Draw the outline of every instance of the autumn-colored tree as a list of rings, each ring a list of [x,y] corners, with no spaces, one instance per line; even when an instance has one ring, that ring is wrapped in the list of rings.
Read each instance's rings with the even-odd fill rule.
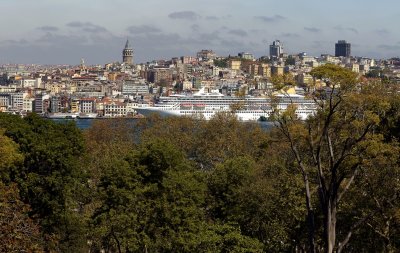
[[[6,185],[0,181],[0,252],[16,253],[19,252],[44,252],[41,243],[42,243],[38,224],[33,221],[28,215],[30,210],[29,205],[23,203],[20,198],[18,189],[15,184]]]
[[[355,184],[354,182],[365,175],[369,164],[378,159],[388,162],[387,166],[392,165],[392,159],[384,159],[390,157],[397,156],[397,148],[383,141],[382,135],[377,132],[381,119],[388,107],[384,86],[378,94],[366,84],[360,85],[357,75],[349,70],[333,65],[326,65],[314,69],[310,74],[316,79],[321,79],[327,86],[322,90],[318,90],[314,87],[309,87],[313,93],[309,94],[314,100],[318,108],[317,113],[304,122],[300,121],[295,114],[295,109],[284,112],[277,111],[274,118],[281,133],[280,139],[287,141],[293,154],[299,170],[303,178],[309,226],[309,249],[312,253],[317,251],[316,238],[322,238],[323,244],[318,247],[326,252],[342,252],[348,243],[353,233],[372,215],[373,211],[351,220],[352,226],[338,226],[340,205],[348,192]],[[314,199],[315,195],[321,211],[323,234],[319,237],[316,224],[316,209]],[[279,89],[285,86],[285,82],[278,82]],[[317,194],[312,190],[315,185],[318,190]]]

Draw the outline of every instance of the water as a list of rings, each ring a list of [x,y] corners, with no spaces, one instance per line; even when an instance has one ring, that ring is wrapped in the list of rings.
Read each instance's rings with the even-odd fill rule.
[[[75,123],[79,129],[84,130],[90,128],[94,121],[97,120],[114,120],[112,119],[50,119],[53,120],[55,122],[60,123],[75,122]],[[275,126],[274,125],[273,122],[265,121],[257,121],[257,122],[263,130],[268,130]],[[131,120],[133,122],[141,119],[128,119]]]
[[[79,129],[83,130],[89,128],[91,128],[90,127],[95,119],[49,119],[57,123],[62,123],[75,122],[75,123]]]

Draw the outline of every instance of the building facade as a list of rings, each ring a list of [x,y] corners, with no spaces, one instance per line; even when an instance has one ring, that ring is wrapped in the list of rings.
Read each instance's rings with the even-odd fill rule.
[[[351,53],[351,44],[346,42],[345,40],[339,40],[338,43],[335,44],[335,56],[338,57],[350,57]]]
[[[273,58],[279,58],[282,53],[283,55],[283,45],[280,40],[275,40],[270,46],[270,57]]]

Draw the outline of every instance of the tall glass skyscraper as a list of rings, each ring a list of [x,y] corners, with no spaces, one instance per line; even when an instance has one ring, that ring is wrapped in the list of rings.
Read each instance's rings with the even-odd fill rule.
[[[279,58],[280,56],[283,52],[283,45],[279,40],[275,40],[270,46],[270,57],[273,58]]]
[[[342,56],[343,57],[350,57],[351,53],[351,44],[346,42],[345,40],[339,40],[338,43],[335,44],[335,56],[338,57]]]

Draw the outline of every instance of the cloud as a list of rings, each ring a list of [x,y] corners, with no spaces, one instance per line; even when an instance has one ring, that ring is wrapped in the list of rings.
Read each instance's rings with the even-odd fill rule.
[[[238,51],[243,50],[244,44],[244,43],[239,41],[233,40],[221,40],[220,42],[220,46],[227,47],[232,49],[236,51]]]
[[[239,29],[233,29],[229,31],[228,32],[228,33],[233,35],[240,36],[240,37],[247,36],[248,34],[245,30]]]
[[[400,50],[400,46],[399,43],[395,45],[385,45],[387,44],[378,45],[378,48],[390,51],[395,51]]]
[[[34,41],[40,44],[52,45],[57,46],[61,46],[67,44],[84,44],[88,42],[88,38],[84,36],[80,35],[63,35],[55,34],[48,32],[47,33],[36,40]]]
[[[38,27],[37,30],[39,30],[47,32],[54,32],[59,30],[60,29],[54,26],[40,26],[42,27]]]
[[[168,17],[172,19],[178,19],[191,20],[195,20],[201,17],[200,16],[200,15],[192,11],[183,11],[179,12],[174,12],[169,14]]]
[[[273,16],[255,16],[255,18],[263,21],[264,22],[270,23],[277,22],[281,21],[286,19],[286,18],[280,15],[275,15]]]
[[[312,48],[324,48],[328,46],[331,46],[332,42],[324,41],[316,40],[318,41],[312,41]]]
[[[74,22],[70,22],[66,24],[67,26],[72,27],[78,27],[76,28],[84,27],[85,25],[85,23],[78,21],[72,21]]]
[[[387,30],[385,29],[384,29],[378,29],[374,31],[376,34],[381,35],[387,35],[391,33]]]
[[[354,28],[347,28],[345,29],[354,33],[358,34],[358,30]]]
[[[103,28],[105,27],[97,26],[90,26],[92,27],[87,27],[83,28],[83,31],[91,33],[96,33],[107,32],[107,29]]]
[[[28,41],[24,39],[20,39],[22,40],[6,40],[0,41],[0,45],[3,46],[21,45],[25,45],[28,44]]]
[[[281,37],[292,38],[296,38],[300,37],[300,35],[295,33],[284,33],[280,35]]]
[[[101,26],[96,25],[89,22],[86,22],[75,21],[65,24],[69,27],[74,28],[79,28],[86,32],[91,33],[98,33],[107,32],[107,29]]]
[[[335,25],[334,29],[340,31],[348,31],[353,33],[358,34],[358,30],[354,28],[350,27],[343,27],[340,25],[336,26]]]
[[[146,25],[142,25],[140,26],[130,26],[126,29],[129,33],[134,34],[152,33],[157,33],[162,31],[160,29],[153,26]]]
[[[194,25],[190,25],[192,26],[190,27],[192,31],[197,32],[200,30],[200,26],[196,24],[192,24]]]
[[[317,28],[313,27],[304,27],[304,30],[309,31],[307,32],[317,33],[321,32],[321,30]]]
[[[253,33],[259,33],[264,32],[260,29],[250,29],[250,32]]]
[[[205,19],[208,20],[215,21],[220,19],[216,16],[206,16]]]
[[[192,38],[190,42],[193,43],[197,43],[201,45],[201,43],[213,43],[213,42],[221,40],[220,33],[219,31],[212,31],[214,32],[204,33],[199,33],[197,37],[196,38]]]

